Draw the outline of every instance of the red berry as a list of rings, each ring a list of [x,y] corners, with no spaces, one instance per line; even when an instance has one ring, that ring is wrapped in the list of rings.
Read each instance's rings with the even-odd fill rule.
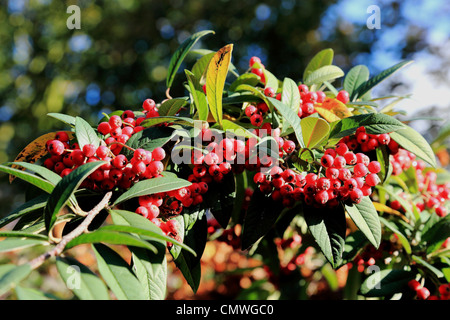
[[[384,145],[388,145],[390,142],[390,135],[388,134],[381,134],[378,136],[378,140],[379,144]]]
[[[48,152],[53,155],[61,155],[64,153],[65,147],[64,143],[58,140],[52,140],[48,143],[47,148]]]
[[[143,103],[142,108],[146,111],[150,111],[154,109],[156,105],[154,100],[152,99],[146,99]]]
[[[146,218],[148,218],[149,213],[147,207],[141,206],[139,206],[136,210],[135,212],[141,215]]]
[[[340,92],[339,90],[337,97],[336,95],[336,99],[340,101],[345,104],[349,102],[349,95],[347,91],[343,90],[341,90]]]
[[[55,139],[56,139],[62,142],[67,142],[69,141],[69,137],[68,133],[64,131],[60,131],[59,133],[58,131],[55,137]]]
[[[253,105],[249,105],[245,108],[245,112],[246,116],[250,118],[251,117],[255,114],[257,113],[258,109]]]
[[[352,152],[348,152],[344,154],[344,158],[345,158],[347,166],[348,165],[352,165],[356,164],[357,160],[356,155]]]
[[[343,156],[349,151],[348,146],[344,143],[338,143],[336,146],[336,151],[338,155]]]
[[[324,167],[328,168],[332,166],[334,162],[334,157],[328,154],[325,154],[325,155],[321,157],[321,165]]]
[[[255,56],[254,56],[250,58],[249,62],[249,66],[252,67],[254,67],[252,66],[256,63],[261,64],[261,61],[259,57]]]
[[[263,117],[259,114],[253,114],[255,115],[251,116],[250,121],[253,126],[259,127],[261,126],[263,121]]]
[[[164,149],[161,147],[156,147],[152,152],[153,160],[157,161],[161,161],[166,157],[166,153]]]
[[[417,298],[420,300],[426,300],[430,295],[430,291],[425,287],[421,287],[423,288],[418,289],[416,293],[417,293]]]
[[[271,87],[266,87],[264,90],[264,95],[270,97],[274,97],[276,93],[274,89]]]
[[[366,166],[362,163],[358,163],[354,166],[353,170],[355,178],[356,177],[365,177],[368,172],[368,170]]]
[[[362,191],[361,190],[356,188],[350,192],[350,198],[352,202],[356,204],[360,203],[364,195]]]
[[[379,162],[377,161],[371,161],[368,166],[369,171],[372,173],[379,173],[381,170],[381,166]]]
[[[83,153],[85,157],[91,157],[95,155],[97,149],[94,145],[90,144],[87,144],[83,146]]]
[[[117,128],[120,128],[122,125],[122,121],[121,117],[117,115],[112,115],[114,116],[111,116],[108,122],[111,127],[112,131],[113,130]]]
[[[377,174],[373,173],[366,175],[366,184],[372,187],[373,187],[380,183],[381,182]]]
[[[125,167],[127,165],[128,161],[125,155],[119,154],[113,159],[112,164],[115,167],[119,169],[121,169]]]
[[[295,150],[295,146],[296,147],[294,142],[290,140],[286,140],[283,145],[283,149],[286,153],[290,154],[291,153]]]

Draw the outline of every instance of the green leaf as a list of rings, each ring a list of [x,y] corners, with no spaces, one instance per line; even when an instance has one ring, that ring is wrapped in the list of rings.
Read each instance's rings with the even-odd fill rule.
[[[48,193],[52,192],[54,188],[54,185],[48,181],[28,172],[23,171],[23,170],[11,168],[7,166],[3,165],[0,165],[0,171],[10,174],[27,182],[31,184]]]
[[[50,170],[45,167],[38,165],[26,162],[8,162],[10,163],[5,163],[5,165],[12,166],[19,166],[29,170],[39,175],[43,178],[55,185],[61,180],[61,176]]]
[[[353,91],[353,95],[350,98],[351,100],[355,100],[360,97],[364,96],[367,93],[374,87],[390,76],[403,67],[411,63],[413,61],[408,60],[407,61],[403,61],[381,72],[377,75],[364,82],[357,87],[358,88]]]
[[[91,144],[97,147],[100,145],[100,140],[97,135],[96,131],[93,129],[91,125],[82,118],[80,117],[76,117],[75,124],[75,133],[79,146],[81,150],[83,149],[84,145],[89,144]]]
[[[23,264],[13,268],[7,272],[3,274],[0,278],[0,295],[2,295],[9,291],[9,290],[17,285],[23,280],[31,274],[32,270],[31,265],[28,263],[24,263],[26,264]]]
[[[314,71],[315,71],[324,66],[331,65],[333,60],[334,55],[334,51],[330,48],[319,51],[314,57],[313,57],[306,67],[303,74],[303,80],[307,79],[310,74]]]
[[[257,188],[252,195],[248,209],[244,218],[242,233],[242,240],[241,245],[243,250],[247,250],[261,238],[266,235],[275,224],[283,209],[281,203],[275,201],[269,196],[264,194]]]
[[[379,297],[390,296],[396,293],[402,292],[403,290],[407,288],[407,283],[411,280],[415,278],[415,274],[411,272],[395,269],[389,269],[373,273],[373,274],[366,278],[366,280],[362,283],[360,291],[361,294],[366,297]]]
[[[432,166],[437,167],[435,156],[430,146],[423,136],[412,128],[405,125],[403,130],[399,130],[390,134],[391,138],[396,142],[403,148],[411,152]]]
[[[45,207],[48,199],[48,194],[43,194],[21,205],[4,218],[0,219],[0,228],[1,228],[15,220],[22,217],[34,212]]]
[[[210,61],[215,54],[215,53],[216,52],[212,51],[204,55],[199,59],[197,61],[192,68],[192,73],[196,79],[200,81],[205,74]]]
[[[158,147],[162,147],[168,143],[175,135],[173,128],[161,127],[154,127],[145,129],[133,134],[127,142],[126,145],[134,149],[140,148],[151,151]],[[124,147],[122,152],[126,157],[131,157],[134,152]]]
[[[163,102],[158,109],[158,112],[160,116],[172,116],[176,115],[183,106],[187,104],[187,100],[183,98],[172,98],[174,99],[169,99]]]
[[[233,47],[233,45],[229,44],[222,48],[214,55],[209,64],[206,76],[206,94],[209,105],[210,111],[213,117],[220,126],[222,125],[222,120],[223,116],[222,111],[222,100],[224,87],[230,64]]]
[[[245,73],[241,75],[238,78],[233,81],[228,89],[229,91],[234,92],[238,86],[244,84],[255,87],[259,82],[259,77],[256,75],[252,73]]]
[[[379,217],[380,220],[382,224],[386,226],[389,229],[396,234],[399,240],[406,252],[406,253],[411,254],[412,248],[411,250],[411,246],[408,240],[404,234],[398,230],[398,229],[395,224],[392,223],[388,221],[382,217]]]
[[[389,157],[389,153],[387,149],[387,146],[383,145],[382,145],[375,149],[377,150],[376,151],[377,161],[380,163],[381,167],[381,173],[380,171],[381,177],[381,181],[382,185],[391,175],[393,170],[393,167]]]
[[[10,252],[10,251],[22,249],[38,245],[46,245],[49,243],[46,241],[34,239],[24,239],[8,238],[10,239],[5,239],[1,241],[0,242],[0,252]]]
[[[313,148],[327,137],[329,133],[330,127],[327,121],[321,118],[315,117],[306,117],[301,119],[300,123],[302,130],[303,140],[306,148]]]
[[[275,92],[278,90],[279,83],[278,85],[278,79],[269,71],[265,69],[264,70],[264,74],[266,82],[265,84],[265,88],[271,87]]]
[[[41,291],[35,289],[22,287],[23,286],[15,286],[15,291],[17,295],[17,299],[20,300],[45,300],[49,300],[51,299],[47,296]]]
[[[358,204],[354,204],[350,206],[346,205],[345,208],[347,212],[355,224],[358,228],[366,237],[370,242],[373,245],[377,248],[379,247],[381,240],[381,225],[378,214],[369,197],[363,197],[361,202]]]
[[[298,142],[300,146],[300,147],[304,148],[305,146],[303,140],[302,130],[300,122],[300,119],[296,113],[290,108],[283,103],[274,98],[268,98],[268,100],[273,107],[282,115],[283,119],[289,123],[293,129]]]
[[[320,67],[320,68],[310,73],[304,81],[305,84],[309,86],[314,85],[320,86],[324,81],[329,81],[329,82],[337,78],[344,76],[344,72],[338,67],[333,65],[328,65],[326,66]]]
[[[196,33],[192,35],[183,42],[180,46],[175,52],[171,58],[168,69],[168,75],[166,79],[166,83],[167,89],[171,87],[177,72],[187,54],[190,50],[196,43],[199,39],[208,34],[214,33],[214,31],[209,30],[205,30]]]
[[[47,115],[63,122],[70,125],[71,127],[75,126],[76,117],[70,116],[65,114],[57,113],[48,113]]]
[[[75,259],[70,257],[63,258],[61,257],[57,257],[56,262],[56,266],[59,274],[68,288],[81,300],[109,300],[109,295],[108,290],[103,281],[86,266]]]
[[[225,119],[223,121],[222,129],[225,131],[230,131],[233,136],[239,137],[254,138],[259,139],[259,137],[255,135],[245,128],[240,125],[239,123]]]
[[[450,215],[448,215],[443,218],[439,219],[439,221],[432,225],[432,227],[424,231],[422,235],[422,241],[426,243],[427,247],[427,253],[430,253],[437,249],[441,247],[442,243],[450,236]]]
[[[420,257],[415,255],[411,255],[412,259],[417,263],[425,267],[433,273],[434,273],[435,276],[439,278],[443,278],[444,277],[444,273],[437,268],[432,265]]]
[[[120,255],[112,249],[102,244],[95,244],[93,247],[95,255],[97,259],[98,267],[100,273],[107,284],[119,300],[145,300],[145,295],[141,284],[132,271],[130,267]]]
[[[40,234],[29,233],[20,231],[12,231],[0,230],[0,239],[1,237],[14,238],[26,238],[37,239],[45,241],[49,240],[48,239],[48,237],[44,235]]]
[[[152,256],[148,251],[137,248],[131,248],[133,265],[133,269],[142,286],[147,300],[163,300],[166,298],[167,280],[167,261],[165,253],[165,250],[158,250],[158,254]]]
[[[206,121],[207,121],[209,112],[206,96],[203,91],[199,84],[196,84],[195,78],[194,74],[187,70],[185,70],[186,76],[187,77],[191,95],[193,100],[193,103],[197,109],[198,115],[199,120]]]
[[[185,232],[183,242],[190,247],[196,252],[196,256],[193,255],[185,251],[181,251],[175,260],[175,264],[179,269],[194,292],[196,293],[200,283],[201,277],[201,265],[200,260],[204,251],[207,239],[207,218],[204,214],[198,219],[197,219],[193,225],[183,224],[187,228]]]
[[[114,231],[109,229],[105,226],[98,229],[92,232],[83,234],[70,241],[66,246],[65,249],[69,249],[81,244],[92,243],[105,243],[119,245],[124,245],[140,247],[151,251],[155,253],[158,252],[154,245],[142,239],[127,233],[119,232]]]
[[[363,83],[367,81],[369,78],[370,73],[368,68],[364,65],[357,65],[349,70],[347,74],[344,79],[343,86],[343,90],[347,91],[349,95],[349,97],[353,97],[353,94],[358,87]],[[350,100],[353,101],[353,99]]]
[[[175,124],[183,125],[188,126],[194,126],[194,120],[190,118],[177,116],[160,116],[162,117],[157,117],[149,118],[143,121],[141,124],[142,127],[147,128],[155,126],[162,123]]]
[[[113,204],[116,205],[125,201],[129,199],[145,195],[147,195],[174,190],[191,185],[191,182],[183,179],[170,177],[160,177],[151,179],[142,180],[133,185],[130,189],[122,194]]]
[[[330,138],[341,138],[350,135],[354,134],[359,127],[363,126],[366,128],[366,132],[370,134],[377,134],[390,133],[405,128],[404,124],[392,117],[385,114],[377,113],[371,113],[365,114],[356,115],[339,120],[333,128],[330,134]]]
[[[44,210],[44,214],[46,230],[50,231],[56,220],[58,214],[83,181],[93,172],[106,162],[102,161],[97,161],[84,164],[80,166],[67,175],[63,177],[59,183],[54,188],[50,195],[46,206]]]
[[[288,106],[296,113],[298,113],[301,98],[297,84],[291,79],[289,78],[285,78],[283,82],[282,93],[281,98],[281,102]]]
[[[303,210],[306,223],[311,233],[325,257],[329,261],[333,268],[336,268],[341,263],[345,242],[346,228],[345,211],[343,206],[340,205],[332,209],[328,208],[313,208],[305,206]]]

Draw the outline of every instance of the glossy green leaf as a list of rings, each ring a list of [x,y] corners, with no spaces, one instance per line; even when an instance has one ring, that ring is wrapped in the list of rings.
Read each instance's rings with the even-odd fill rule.
[[[370,90],[390,76],[400,69],[411,63],[413,61],[408,60],[407,61],[403,61],[381,72],[377,75],[364,82],[361,84],[353,91],[353,95],[351,96],[351,100],[354,100],[367,94]]]
[[[0,228],[1,228],[15,220],[22,217],[32,213],[40,209],[44,208],[47,202],[48,198],[48,194],[43,194],[24,203],[15,209],[8,215],[0,220]]]
[[[20,265],[13,268],[7,272],[0,276],[0,295],[4,294],[17,285],[31,274],[32,270],[31,266],[28,262],[24,264]]]
[[[369,78],[370,73],[368,68],[364,65],[357,65],[350,69],[346,75],[344,79],[343,86],[343,90],[347,91],[349,95],[349,97],[353,97],[353,94],[358,87],[363,83],[367,81]]]
[[[405,128],[404,124],[392,117],[385,114],[377,113],[370,113],[368,114],[364,114],[356,115],[339,120],[333,128],[330,134],[330,138],[341,138],[349,135],[354,134],[359,127],[364,126],[367,133],[372,134],[377,134],[390,133]]]
[[[7,173],[27,182],[31,184],[48,193],[52,192],[54,188],[54,185],[48,181],[38,176],[22,170],[18,169],[10,168],[9,166],[1,165],[0,166],[0,171],[3,172]]]
[[[19,166],[29,170],[39,175],[43,178],[55,185],[61,180],[61,176],[43,166],[25,162],[8,162],[10,163],[6,163],[3,165],[12,166]]]
[[[89,123],[82,118],[80,117],[76,117],[75,124],[75,133],[80,149],[83,149],[84,145],[89,144],[91,144],[97,147],[100,145],[100,140],[98,137],[96,132]]]
[[[343,251],[345,243],[346,228],[345,213],[344,207],[340,205],[332,209],[328,208],[309,208],[305,206],[303,210],[306,223],[308,228],[325,257],[334,269],[339,265],[342,259]]]
[[[361,286],[360,292],[363,296],[370,297],[379,297],[390,296],[396,293],[400,293],[403,290],[407,288],[407,283],[415,277],[415,274],[411,272],[395,269],[387,269],[376,272],[367,277]]]
[[[145,294],[141,284],[132,271],[130,266],[126,262],[119,254],[109,247],[101,244],[95,244],[93,247],[95,255],[97,259],[98,267],[100,273],[106,283],[116,296],[118,300],[145,300]]]
[[[183,98],[172,98],[174,99],[169,99],[163,102],[158,109],[158,112],[160,116],[172,116],[176,115],[183,106],[187,104],[187,100]]]
[[[28,288],[16,285],[15,290],[18,300],[31,300],[35,301],[42,300],[52,300],[46,295],[41,291],[36,289]]]
[[[244,84],[255,87],[259,82],[259,77],[256,75],[252,73],[244,73],[232,82],[228,90],[234,92],[238,86]]]
[[[394,233],[396,234],[399,240],[406,252],[406,253],[411,254],[412,251],[411,246],[408,240],[404,234],[398,230],[397,226],[389,221],[383,218],[384,217],[379,217],[380,220],[382,224]]]
[[[40,245],[44,245],[48,244],[48,242],[43,240],[33,239],[22,239],[12,238],[8,238],[1,241],[0,242],[0,252],[8,252],[21,249],[28,248],[34,246]]]
[[[391,138],[396,142],[403,148],[411,152],[432,166],[437,168],[436,159],[434,153],[431,147],[422,135],[412,128],[405,125],[403,130],[399,130],[390,134]]]
[[[173,128],[161,127],[153,127],[146,129],[142,130],[132,135],[126,143],[126,145],[134,149],[140,148],[151,151],[158,147],[162,147],[166,145],[173,138],[175,134]],[[132,157],[133,151],[126,148],[123,148],[121,153],[128,157]]]
[[[298,113],[299,108],[301,99],[298,87],[296,83],[291,79],[289,78],[285,78],[283,82],[282,92],[281,97],[281,102],[288,106],[296,113]]]
[[[168,74],[166,79],[166,83],[167,89],[171,87],[177,72],[187,54],[191,49],[195,45],[199,39],[209,34],[214,34],[214,31],[209,30],[205,30],[196,33],[192,35],[184,41],[172,56],[169,65],[168,70]]]
[[[360,231],[365,235],[372,245],[373,245],[377,248],[379,247],[381,240],[381,223],[377,212],[371,201],[368,197],[363,197],[359,204],[347,205],[345,207],[346,211]]]
[[[191,185],[189,181],[179,178],[167,177],[160,177],[156,178],[150,179],[140,181],[135,184],[128,190],[121,195],[119,197],[113,204],[116,205],[125,201],[129,199],[145,195],[147,195],[174,190]]]
[[[334,51],[330,48],[319,51],[314,57],[313,57],[306,67],[303,74],[303,80],[307,79],[310,74],[314,71],[324,66],[331,65],[333,60],[334,55]]]
[[[101,279],[86,266],[75,259],[70,257],[63,258],[61,257],[57,257],[56,262],[56,266],[59,274],[68,288],[81,300],[108,300],[110,299],[107,287]]]
[[[266,82],[265,84],[265,88],[271,88],[276,92],[278,89],[279,86],[278,79],[275,77],[276,76],[266,69],[264,69],[264,74]]]
[[[280,101],[274,98],[268,98],[268,100],[273,107],[282,115],[284,121],[286,121],[290,124],[293,129],[299,145],[303,148],[305,147],[303,140],[302,127],[301,129],[300,119],[296,113],[290,108]]]
[[[185,117],[173,116],[160,116],[162,117],[157,117],[149,118],[143,121],[141,124],[142,127],[147,128],[155,126],[162,123],[174,124],[178,124],[188,126],[194,126],[194,120],[190,118]]]
[[[209,105],[210,111],[213,117],[220,126],[222,125],[223,112],[222,107],[222,103],[223,91],[231,60],[233,45],[229,44],[220,49],[212,58],[208,66],[206,77],[206,94]]]
[[[193,101],[198,113],[198,119],[203,121],[207,121],[208,119],[209,110],[207,101],[206,96],[203,91],[199,84],[196,84],[195,78],[194,74],[187,70],[185,70],[186,76],[188,80],[188,83]]]
[[[93,172],[106,162],[102,161],[97,161],[84,164],[63,177],[59,183],[54,188],[49,198],[44,210],[44,214],[46,230],[50,231],[56,220],[58,214],[83,181]]]
[[[315,117],[306,117],[300,120],[300,125],[301,125],[304,144],[306,148],[313,148],[327,137],[329,133],[330,127],[327,121],[321,118]]]
[[[204,55],[199,59],[197,61],[192,68],[192,73],[196,79],[200,80],[199,81],[206,75],[206,71],[210,61],[215,54],[215,53],[216,52],[212,51]]]
[[[77,118],[69,115],[58,113],[48,113],[47,115],[51,117],[61,121],[73,127],[74,126],[75,126],[76,119]]]
[[[320,86],[324,81],[329,81],[329,82],[337,78],[344,76],[344,72],[339,67],[332,65],[328,65],[326,66],[320,67],[320,68],[310,73],[304,81],[305,84],[309,86],[314,85]]]

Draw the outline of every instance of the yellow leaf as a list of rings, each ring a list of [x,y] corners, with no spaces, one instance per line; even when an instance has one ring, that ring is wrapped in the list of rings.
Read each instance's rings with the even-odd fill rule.
[[[336,99],[330,98],[326,98],[323,103],[315,107],[316,111],[329,122],[336,121],[347,117],[352,116],[352,114],[345,104],[340,101]]]
[[[19,153],[14,162],[24,162],[33,163],[40,159],[48,153],[46,146],[46,142],[49,140],[55,139],[57,133],[62,131],[54,132],[45,134],[37,138],[30,143]],[[69,139],[73,139],[73,132],[69,131],[64,131],[69,135]],[[16,178],[10,174],[9,181],[11,182]],[[12,165],[12,168],[15,168],[25,170],[24,168],[17,166]]]
[[[231,60],[231,56],[233,48],[233,44],[229,44],[218,50],[209,63],[206,76],[206,94],[210,109],[212,115],[221,127],[223,118],[222,109],[222,103],[223,91]]]

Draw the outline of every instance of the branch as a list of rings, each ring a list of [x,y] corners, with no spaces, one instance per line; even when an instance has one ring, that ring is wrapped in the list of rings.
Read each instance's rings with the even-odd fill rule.
[[[45,253],[34,259],[30,263],[32,269],[35,269],[42,265],[48,258],[56,256],[61,254],[66,246],[69,242],[83,233],[86,232],[89,226],[98,213],[107,206],[110,199],[112,195],[112,192],[108,192],[98,204],[91,210],[87,214],[85,219],[80,225],[65,236],[61,240],[53,249]]]

